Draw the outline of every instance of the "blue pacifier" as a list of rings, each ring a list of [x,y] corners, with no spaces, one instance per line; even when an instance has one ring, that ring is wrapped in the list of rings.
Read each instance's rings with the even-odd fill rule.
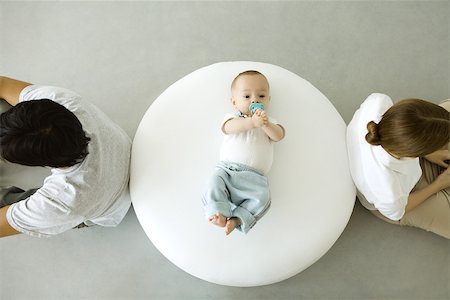
[[[264,109],[264,104],[260,103],[253,103],[249,106],[249,110],[252,115],[253,115],[256,110],[259,109],[263,111]]]

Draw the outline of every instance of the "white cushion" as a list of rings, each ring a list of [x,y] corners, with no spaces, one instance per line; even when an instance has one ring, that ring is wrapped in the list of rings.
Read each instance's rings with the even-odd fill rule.
[[[158,250],[175,265],[194,276],[218,284],[234,286],[254,286],[270,284],[289,278],[307,268],[327,252],[344,230],[352,211],[355,198],[355,189],[349,171],[345,138],[346,126],[340,115],[323,94],[308,82],[296,75],[278,66],[254,62],[225,62],[211,65],[193,72],[172,85],[157,98],[143,117],[135,136],[132,153],[130,188],[133,205],[140,223],[148,236]],[[271,89],[271,103],[267,113],[286,128],[286,138],[275,144],[274,164],[268,176],[272,199],[272,207],[247,235],[237,231],[226,237],[223,229],[208,223],[204,218],[201,196],[207,180],[218,160],[222,136],[220,124],[225,114],[233,111],[230,101],[230,83],[235,76],[243,70],[259,70],[268,78]]]

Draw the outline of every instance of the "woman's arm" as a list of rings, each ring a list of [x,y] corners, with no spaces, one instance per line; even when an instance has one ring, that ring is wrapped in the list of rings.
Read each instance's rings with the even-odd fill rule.
[[[442,150],[438,150],[428,155],[427,155],[423,157],[432,163],[433,163],[443,167],[448,168],[449,166],[448,162],[450,159],[450,151],[447,149],[440,149]],[[444,146],[447,147],[447,146],[448,145]]]
[[[440,174],[436,180],[424,188],[420,190],[415,191],[409,195],[407,204],[405,210],[407,212],[411,211],[431,196],[439,191],[450,187],[450,167]]]

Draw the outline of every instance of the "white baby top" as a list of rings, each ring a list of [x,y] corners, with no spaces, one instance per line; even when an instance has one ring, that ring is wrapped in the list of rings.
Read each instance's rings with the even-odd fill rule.
[[[53,168],[50,175],[45,179],[42,187],[32,196],[22,201],[11,205],[7,213],[7,220],[14,229],[33,236],[45,237],[61,233],[78,225],[83,222],[88,225],[115,226],[119,224],[130,207],[131,202],[128,196],[129,164],[130,160],[131,142],[126,133],[95,106],[81,99],[79,95],[69,90],[56,87],[31,85],[25,88],[20,94],[19,102],[42,99],[50,99],[62,105],[75,114],[87,135],[91,139],[88,146],[88,155],[82,162],[67,169]]]
[[[224,134],[224,138],[222,144],[220,154],[220,160],[243,164],[251,167],[259,171],[265,175],[269,172],[273,161],[273,142],[261,128],[255,128],[253,129],[236,134]],[[229,114],[225,116],[222,126],[229,120],[240,116],[234,114]],[[271,123],[278,124],[274,119],[268,118]]]
[[[399,220],[403,217],[407,203],[409,194],[420,178],[422,173],[418,158],[411,159],[407,158],[401,159],[396,159],[387,152],[380,146],[375,146],[371,145],[365,140],[365,136],[368,132],[367,125],[371,120],[379,124],[383,114],[394,104],[388,95],[380,94],[371,94],[361,105],[354,115],[347,129],[347,144],[351,174],[357,188],[364,196],[369,203],[365,203],[361,201],[368,209],[377,210],[391,220]]]

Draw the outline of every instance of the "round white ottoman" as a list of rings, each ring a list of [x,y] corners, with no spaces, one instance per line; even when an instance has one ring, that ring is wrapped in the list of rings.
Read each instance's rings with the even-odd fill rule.
[[[355,189],[349,172],[345,139],[346,125],[333,106],[322,93],[302,78],[278,66],[254,62],[227,62],[212,65],[198,70],[177,81],[155,100],[142,119],[133,142],[130,187],[132,202],[138,218],[145,232],[158,250],[175,265],[194,276],[218,284],[244,287],[271,284],[288,278],[307,268],[327,252],[344,230],[352,211],[355,198]],[[268,78],[271,89],[271,102],[267,113],[286,128],[286,138],[275,144],[274,162],[268,177],[272,198],[272,207],[246,236],[237,230],[226,238],[223,228],[212,225],[204,217],[201,198],[206,182],[218,161],[222,135],[220,127],[224,115],[233,111],[230,101],[230,85],[233,78],[243,70],[258,70]]]

